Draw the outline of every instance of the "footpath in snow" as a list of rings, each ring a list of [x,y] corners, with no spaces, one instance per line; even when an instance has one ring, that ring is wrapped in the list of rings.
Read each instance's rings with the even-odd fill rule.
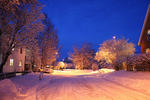
[[[109,73],[110,70],[96,71],[95,72],[88,70],[81,71],[79,70],[66,70],[64,71],[54,71],[53,75],[45,74],[44,73],[44,77],[42,80],[38,80],[39,74],[37,73],[33,73],[22,76],[18,76],[10,79],[7,79],[0,81],[0,100],[150,100],[150,72],[124,72],[126,71],[111,72]]]

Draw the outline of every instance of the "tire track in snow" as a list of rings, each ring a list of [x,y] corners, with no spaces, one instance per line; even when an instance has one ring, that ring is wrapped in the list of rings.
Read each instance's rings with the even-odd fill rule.
[[[134,99],[134,100],[150,100],[150,95],[148,94],[143,93],[132,88],[130,88],[128,87],[113,81],[109,80],[105,78],[101,78],[107,82],[105,83],[109,83],[105,85],[108,87],[114,89],[119,90],[119,92],[121,92],[125,94],[127,95],[125,96],[129,96],[136,99]],[[133,99],[132,99],[128,98],[131,100],[133,100]]]
[[[84,77],[85,76],[79,76],[75,77],[75,76],[64,77],[60,77],[52,76],[54,77],[49,77],[40,81],[37,85],[28,90],[30,98],[34,96],[31,95],[36,95],[36,97],[31,100],[150,100],[150,96],[149,94],[141,93],[141,92],[123,85],[118,83],[111,80],[109,80],[103,77],[92,77],[88,76]],[[27,99],[23,99],[26,100],[28,100],[28,96]],[[31,93],[33,94],[30,94]]]
[[[138,92],[146,96],[150,96],[150,94],[145,92],[141,92],[141,91],[127,86],[121,84],[115,81],[107,79],[108,78],[102,78],[107,81],[115,84],[123,87],[127,89],[131,89],[130,90]]]
[[[106,80],[102,78],[86,78],[87,80],[87,84],[93,86],[91,87],[95,88],[95,92],[100,92],[104,94],[106,96],[112,99],[117,100],[150,100],[150,95],[146,95],[140,92],[134,91],[129,89],[125,87],[123,87],[117,84],[115,84]],[[91,81],[88,81],[89,80]]]
[[[86,87],[90,87],[90,90],[85,91],[85,93],[90,91],[91,92],[88,94],[86,95],[92,98],[88,100],[113,100],[111,96],[110,96],[106,93],[106,89],[104,93],[103,90],[104,92],[104,88],[102,91],[102,89],[98,89],[98,85],[101,85],[99,84],[91,84],[93,85],[90,84],[91,80],[88,80],[84,78],[85,79],[79,79],[85,81],[83,82],[79,83],[83,85],[79,87],[82,87],[80,88],[84,87],[85,83],[86,85]],[[81,100],[82,100],[82,99],[81,98]]]

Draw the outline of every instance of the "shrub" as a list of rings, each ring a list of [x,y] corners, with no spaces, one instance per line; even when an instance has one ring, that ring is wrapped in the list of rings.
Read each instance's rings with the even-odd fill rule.
[[[121,59],[117,59],[113,65],[115,70],[117,71],[120,70],[127,70],[127,66],[126,61],[127,63],[127,57]]]

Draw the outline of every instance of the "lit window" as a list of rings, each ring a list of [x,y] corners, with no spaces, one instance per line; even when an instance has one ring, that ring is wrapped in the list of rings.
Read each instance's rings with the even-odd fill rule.
[[[150,28],[148,31],[148,34],[150,34]]]
[[[149,42],[150,40],[150,30],[149,28],[147,35],[147,38]]]
[[[15,59],[10,59],[10,66],[13,66],[14,60]]]
[[[14,48],[11,50],[14,51]]]
[[[19,61],[19,66],[22,66],[22,61]]]

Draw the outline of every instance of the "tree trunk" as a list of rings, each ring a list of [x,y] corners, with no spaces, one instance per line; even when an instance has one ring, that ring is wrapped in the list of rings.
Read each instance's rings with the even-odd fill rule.
[[[2,58],[2,61],[0,65],[0,73],[3,73],[3,68],[7,61],[10,54],[10,52],[7,52],[4,58],[3,60]]]

